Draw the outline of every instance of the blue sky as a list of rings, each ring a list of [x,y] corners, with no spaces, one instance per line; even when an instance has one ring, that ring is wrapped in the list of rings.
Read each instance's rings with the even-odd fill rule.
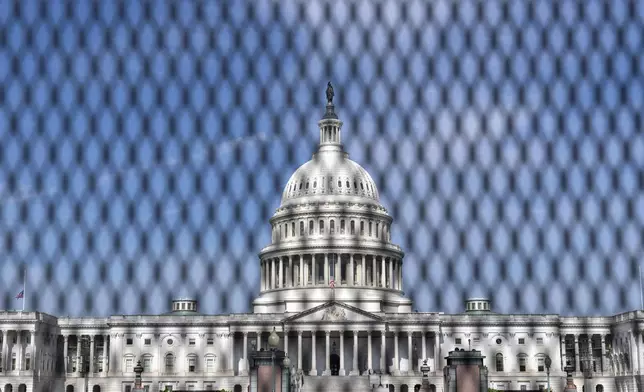
[[[393,239],[405,249],[404,285],[420,311],[461,312],[463,296],[492,295],[496,311],[577,314],[612,314],[641,307],[638,274],[644,238],[644,138],[642,116],[644,104],[644,4],[622,1],[559,2],[325,1],[270,2],[155,2],[147,14],[145,2],[101,3],[94,11],[90,2],[59,3],[7,2],[0,5],[0,144],[0,291],[6,308],[20,308],[21,265],[28,264],[27,307],[62,315],[165,312],[171,296],[199,296],[202,312],[246,312],[259,287],[258,251],[270,241],[269,219],[292,172],[311,157],[317,143],[316,123],[323,113],[325,82],[333,81],[346,151],[372,174],[384,204],[394,216]]]

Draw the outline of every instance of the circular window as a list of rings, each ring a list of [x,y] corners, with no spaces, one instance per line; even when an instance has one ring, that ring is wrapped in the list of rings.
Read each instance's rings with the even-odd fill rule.
[[[173,340],[172,339],[168,339],[167,342],[168,345],[172,345],[173,344]]]
[[[496,342],[499,346],[502,342],[503,341],[499,338],[498,339],[497,337]]]

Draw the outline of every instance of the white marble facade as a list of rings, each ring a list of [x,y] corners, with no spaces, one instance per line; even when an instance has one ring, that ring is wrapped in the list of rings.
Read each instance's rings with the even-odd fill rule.
[[[249,381],[246,358],[251,350],[267,348],[268,334],[275,328],[293,365],[305,373],[304,391],[335,391],[340,382],[350,382],[353,391],[370,391],[379,373],[395,392],[412,391],[420,382],[419,366],[425,358],[430,368],[430,379],[437,391],[442,391],[444,358],[454,348],[482,350],[489,372],[490,387],[497,389],[538,389],[546,386],[545,356],[553,358],[549,381],[555,392],[563,391],[565,376],[562,368],[567,362],[574,367],[575,382],[580,391],[637,391],[644,366],[644,312],[640,311],[605,317],[564,317],[556,315],[507,315],[494,313],[492,304],[484,299],[469,299],[460,314],[412,312],[412,302],[405,296],[403,283],[404,253],[391,239],[392,218],[380,203],[375,182],[361,166],[350,160],[341,143],[342,122],[337,117],[330,93],[324,116],[319,122],[320,143],[311,160],[300,167],[286,184],[281,204],[271,219],[272,242],[260,252],[261,277],[252,313],[225,315],[200,314],[193,299],[175,299],[167,314],[69,318],[34,312],[0,311],[2,347],[0,362],[0,392],[62,391],[125,392],[133,386],[135,363],[142,362],[144,384],[155,392],[170,384],[175,389],[225,389],[236,392],[246,391]]]

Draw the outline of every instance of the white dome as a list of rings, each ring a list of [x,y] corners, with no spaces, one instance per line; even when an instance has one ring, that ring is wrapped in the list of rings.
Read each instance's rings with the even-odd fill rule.
[[[340,150],[335,149],[331,150],[321,150],[314,154],[312,159],[298,168],[291,177],[286,185],[282,196],[281,207],[297,204],[302,204],[314,202],[345,202],[380,205],[377,187],[368,172],[357,163],[348,158],[348,154]]]

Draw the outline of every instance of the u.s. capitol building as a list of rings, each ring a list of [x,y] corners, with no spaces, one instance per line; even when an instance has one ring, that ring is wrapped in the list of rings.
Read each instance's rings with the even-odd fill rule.
[[[274,328],[280,336],[280,344],[296,368],[302,369],[305,376],[303,391],[340,391],[342,385],[350,384],[352,391],[370,391],[377,373],[390,391],[411,392],[421,384],[420,365],[426,359],[433,390],[443,391],[443,371],[448,353],[456,349],[478,349],[485,357],[490,387],[499,390],[535,390],[547,387],[546,356],[551,357],[550,380],[553,391],[562,392],[565,381],[564,366],[571,366],[579,392],[639,391],[644,361],[644,313],[638,311],[603,317],[564,317],[552,314],[518,315],[497,314],[488,299],[469,299],[460,314],[413,312],[411,300],[405,296],[403,279],[404,257],[403,249],[391,242],[392,218],[379,200],[378,190],[371,176],[342,149],[342,124],[335,112],[332,89],[328,89],[326,112],[318,124],[320,140],[316,154],[293,174],[284,189],[280,206],[271,219],[272,242],[259,253],[261,274],[260,292],[253,304],[253,313],[224,315],[201,315],[194,299],[173,300],[168,313],[159,315],[118,315],[105,318],[85,317],[77,318],[59,317],[39,312],[0,311],[2,350],[0,361],[0,391],[130,392],[134,379],[134,366],[141,361],[144,385],[155,392],[170,386],[175,390],[224,389],[236,392],[248,391],[248,352],[267,348],[267,338]]]

